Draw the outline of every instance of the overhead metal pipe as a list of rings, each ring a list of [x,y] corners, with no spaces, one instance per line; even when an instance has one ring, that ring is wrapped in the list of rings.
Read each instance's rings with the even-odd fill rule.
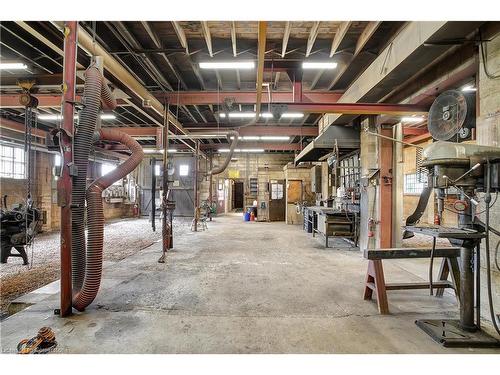
[[[231,142],[230,148],[226,158],[223,163],[219,166],[212,168],[207,174],[208,176],[222,173],[227,167],[231,159],[239,139],[239,133],[236,131],[230,131],[227,135],[228,142]],[[231,137],[233,137],[232,141]]]

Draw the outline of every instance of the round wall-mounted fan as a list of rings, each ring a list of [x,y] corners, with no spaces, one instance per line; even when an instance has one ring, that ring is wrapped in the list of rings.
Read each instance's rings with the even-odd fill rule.
[[[475,95],[455,90],[450,90],[444,92],[437,97],[430,108],[428,116],[428,128],[430,133],[434,139],[445,141],[456,141],[470,134],[470,128],[475,127]]]

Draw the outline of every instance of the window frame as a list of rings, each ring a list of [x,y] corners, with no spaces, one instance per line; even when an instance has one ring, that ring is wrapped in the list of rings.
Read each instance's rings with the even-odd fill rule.
[[[420,182],[419,179],[418,174],[417,172],[414,172],[410,173],[405,173],[404,175],[403,188],[403,194],[406,195],[420,195],[425,187],[427,186],[427,182]]]
[[[23,147],[14,145],[4,144],[0,143],[0,177],[4,178],[17,179],[26,179],[26,156]],[[9,171],[3,167],[9,165]],[[6,154],[5,150],[9,150],[10,155]],[[19,172],[15,172],[19,169]]]

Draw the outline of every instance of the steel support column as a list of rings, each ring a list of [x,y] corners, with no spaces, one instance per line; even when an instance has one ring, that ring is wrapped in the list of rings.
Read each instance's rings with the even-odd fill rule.
[[[198,179],[199,165],[199,158],[200,144],[199,140],[196,140],[196,151],[194,156],[195,160],[194,173],[194,220],[193,224],[195,233],[196,232],[198,228],[198,218],[200,214],[199,207],[199,198],[198,187],[199,183]]]
[[[69,21],[64,23],[64,52],[63,93],[62,112],[63,116],[61,137],[62,149],[62,170],[61,177],[58,181],[58,203],[61,208],[60,255],[60,316],[65,317],[72,314],[72,290],[71,247],[71,224],[72,220],[71,209],[72,182],[69,167],[72,163],[73,157],[73,149],[72,140],[74,132],[74,110],[73,103],[75,99],[76,68],[78,24],[77,21]]]

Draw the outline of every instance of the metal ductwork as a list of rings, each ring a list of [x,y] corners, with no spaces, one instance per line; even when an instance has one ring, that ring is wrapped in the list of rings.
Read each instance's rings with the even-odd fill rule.
[[[209,171],[206,174],[210,176],[222,173],[227,167],[233,155],[235,149],[238,142],[239,137],[239,133],[236,131],[229,131],[227,135],[228,142],[231,142],[230,148],[226,158],[223,163],[219,166],[213,168]],[[233,137],[232,143],[231,141],[231,137]]]

